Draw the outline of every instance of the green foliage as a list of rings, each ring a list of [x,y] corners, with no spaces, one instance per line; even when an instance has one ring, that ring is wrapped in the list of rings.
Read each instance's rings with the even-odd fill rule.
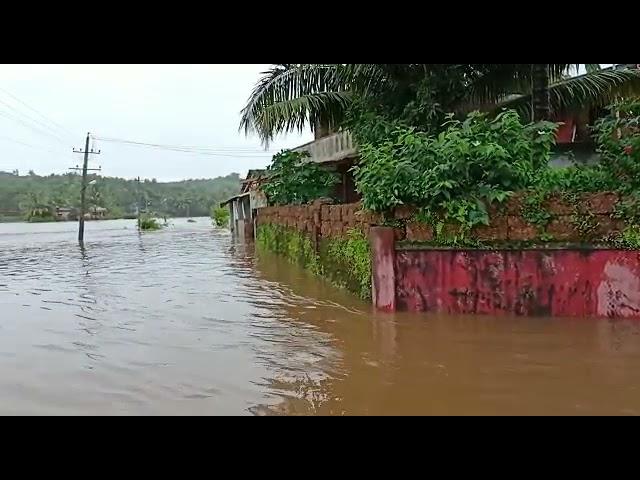
[[[371,282],[372,278],[371,252],[369,242],[362,232],[358,230],[350,230],[345,237],[337,238],[332,238],[329,242],[327,250],[327,257],[329,262],[339,265],[344,271],[348,272],[350,283],[353,283],[357,294],[363,299],[370,299],[372,288]]]
[[[595,125],[594,132],[601,156],[601,166],[611,177],[617,180],[618,189],[625,193],[640,191],[640,100],[634,99],[620,102],[611,106],[609,115],[599,120]]]
[[[136,203],[161,215],[180,217],[189,215],[198,216],[209,216],[211,207],[238,193],[240,186],[240,179],[238,173],[210,180],[189,180],[178,182],[160,183],[149,180],[140,183],[130,180],[90,175],[89,181],[96,180],[95,184],[88,187],[87,196],[89,207],[97,206],[107,208],[111,218],[132,217],[136,210]],[[23,176],[5,174],[0,176],[0,212],[15,212],[24,217],[35,205],[45,205],[51,207],[79,208],[81,179],[78,175],[72,174],[43,176],[33,175]]]
[[[55,215],[53,213],[50,209],[37,209],[27,214],[27,220],[31,223],[39,223],[52,222],[56,221]]]
[[[515,111],[505,111],[492,120],[480,113],[471,113],[465,121],[454,120],[452,115],[444,126],[444,131],[435,137],[411,127],[397,127],[378,142],[364,136],[359,137],[362,160],[354,169],[357,187],[363,196],[364,207],[374,211],[386,211],[405,204],[418,206],[441,218],[443,222],[456,221],[468,228],[489,223],[488,207],[493,203],[503,203],[514,192],[529,186],[538,171],[547,165],[555,139],[556,123],[523,124]],[[356,129],[357,139],[360,132]]]
[[[551,213],[545,208],[544,203],[548,196],[548,192],[543,190],[529,190],[523,195],[521,214],[524,220],[530,224],[536,226],[539,232],[543,233],[550,223],[552,219]]]
[[[305,235],[293,229],[275,225],[262,225],[258,227],[256,238],[258,249],[273,252],[284,256],[289,262],[302,266],[317,275],[325,277],[337,286],[349,289],[364,299],[371,299],[371,256],[368,241],[360,231],[355,230],[349,231],[344,238],[333,238],[324,242],[317,253],[310,239]]]
[[[350,110],[362,100],[389,119],[402,121],[427,131],[439,126],[446,112],[467,112],[479,109],[495,111],[503,107],[516,109],[527,118],[531,118],[533,64],[276,64],[261,77],[242,112],[241,127],[247,133],[256,132],[266,144],[278,133],[301,130],[308,126],[314,129],[344,126]],[[595,64],[588,64],[588,74],[568,78],[568,74],[575,71],[580,64],[545,64],[548,70],[551,108],[554,113],[571,109],[605,105],[616,97],[640,92],[640,72],[633,69],[597,69]]]
[[[544,243],[549,243],[554,241],[555,239],[555,237],[553,235],[546,232],[540,233],[539,240]]]
[[[228,207],[224,207],[214,206],[212,209],[211,216],[215,225],[218,227],[228,227],[229,223],[230,216],[230,212]]]
[[[256,244],[259,249],[264,249],[282,255],[292,263],[299,265],[310,270],[316,274],[321,274],[321,268],[318,256],[315,251],[310,239],[302,233],[292,229],[276,225],[262,225],[258,227],[256,238]]]
[[[611,217],[624,220],[628,223],[634,225],[640,225],[640,192],[635,192],[631,195],[626,197],[616,205],[615,211]]]
[[[593,212],[589,211],[581,201],[580,195],[574,191],[564,191],[562,197],[567,204],[571,206],[572,211],[571,222],[575,229],[583,239],[590,239],[597,228],[598,224],[597,218]]]
[[[621,234],[618,240],[619,243],[622,248],[632,249],[635,250],[640,249],[640,226],[636,224],[626,227],[625,229]]]
[[[565,192],[586,193],[591,193],[607,191],[616,191],[621,187],[620,182],[614,178],[606,166],[601,164],[593,165],[584,165],[578,164],[569,167],[555,168],[545,168],[540,170],[536,175],[532,183],[532,189],[538,191],[548,193],[557,193],[561,194]]]
[[[142,215],[139,220],[139,229],[145,231],[150,231],[161,230],[162,226],[157,219],[151,216],[147,215]]]
[[[558,194],[572,207],[571,222],[583,239],[591,239],[597,228],[597,217],[582,204],[580,194],[602,192],[617,192],[624,198],[616,207],[613,217],[624,220],[629,226],[621,241],[623,245],[629,245],[636,225],[640,225],[640,100],[627,100],[611,106],[609,114],[598,121],[594,129],[594,135],[602,161],[595,165],[576,165],[564,168],[545,168],[538,171],[531,187],[524,198],[523,216],[530,223],[544,229],[551,219],[551,215],[543,209],[542,203],[549,194]],[[614,244],[619,240],[607,239]]]
[[[305,204],[317,199],[331,196],[333,187],[338,181],[337,175],[322,168],[316,163],[307,161],[308,154],[303,152],[285,151],[273,156],[272,164],[268,168],[268,180],[264,185],[263,190],[271,204],[278,205]]]

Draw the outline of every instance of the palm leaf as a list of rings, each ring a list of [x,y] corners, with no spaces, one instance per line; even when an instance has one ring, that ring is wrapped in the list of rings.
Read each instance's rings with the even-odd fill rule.
[[[347,85],[340,83],[341,76],[336,73],[342,67],[338,64],[277,64],[267,72],[263,72],[263,76],[257,84],[241,114],[240,128],[247,134],[256,132],[266,145],[276,133],[298,129],[308,121],[313,126],[315,121],[337,122],[345,109]],[[286,115],[293,115],[290,119]]]
[[[640,71],[627,69],[621,70],[601,70],[553,83],[550,87],[551,106],[554,113],[560,113],[564,111],[572,111],[585,108],[601,107],[611,103],[620,97],[640,95]],[[520,95],[498,104],[502,108],[513,108],[519,110],[523,115],[530,114],[531,104],[531,95]]]
[[[476,73],[469,79],[469,87],[465,109],[472,109],[474,105],[489,105],[498,103],[511,96],[530,92],[532,81],[532,64],[473,64]],[[555,82],[563,79],[568,72],[572,70],[578,71],[580,64],[548,64],[550,80]]]
[[[330,125],[338,125],[342,119],[351,99],[350,92],[319,92],[303,95],[293,98],[281,100],[265,106],[255,113],[252,122],[257,126],[256,130],[262,139],[267,142],[272,139],[274,134],[282,132],[303,131],[306,126],[324,122]]]

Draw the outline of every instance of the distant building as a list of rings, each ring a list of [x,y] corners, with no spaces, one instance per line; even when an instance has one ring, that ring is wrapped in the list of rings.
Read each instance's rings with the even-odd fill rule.
[[[56,219],[59,221],[69,221],[73,219],[74,215],[74,209],[70,208],[62,207],[56,207],[55,212]]]
[[[268,206],[267,198],[260,187],[267,177],[265,170],[250,170],[245,179],[241,183],[241,191],[239,195],[235,196],[220,204],[221,207],[228,206],[230,214],[230,223],[229,227],[234,235],[242,239],[249,239],[253,238],[254,232],[254,224],[256,209]]]
[[[85,219],[96,220],[102,220],[106,218],[108,213],[108,209],[101,207],[90,207],[88,212],[85,215]]]

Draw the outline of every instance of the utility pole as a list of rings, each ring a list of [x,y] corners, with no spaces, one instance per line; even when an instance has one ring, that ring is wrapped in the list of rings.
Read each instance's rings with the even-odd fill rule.
[[[136,192],[136,203],[138,231],[139,230],[141,229],[141,205],[140,207],[141,201],[140,203],[141,193],[140,183],[141,181],[139,176],[135,180],[137,185]]]
[[[87,178],[88,171],[101,171],[101,167],[94,169],[89,169],[88,166],[89,154],[100,154],[100,150],[94,152],[93,148],[89,150],[90,133],[87,133],[85,147],[84,151],[73,149],[73,153],[80,153],[84,154],[84,160],[82,169],[77,166],[69,169],[76,171],[82,170],[81,203],[81,209],[79,221],[79,227],[78,240],[80,244],[83,244],[84,238],[85,217],[86,211],[86,200]]]

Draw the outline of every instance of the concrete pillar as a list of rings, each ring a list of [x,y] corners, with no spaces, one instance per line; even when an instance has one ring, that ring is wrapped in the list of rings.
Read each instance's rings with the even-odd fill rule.
[[[244,233],[243,231],[243,240],[246,242],[252,242],[254,239],[254,231],[253,226],[254,228],[253,220],[249,219],[246,219],[242,221]]]
[[[394,229],[389,227],[371,227],[369,238],[371,248],[372,260],[372,294],[373,304],[376,309],[385,312],[396,312],[396,301],[395,252],[395,236]]]

